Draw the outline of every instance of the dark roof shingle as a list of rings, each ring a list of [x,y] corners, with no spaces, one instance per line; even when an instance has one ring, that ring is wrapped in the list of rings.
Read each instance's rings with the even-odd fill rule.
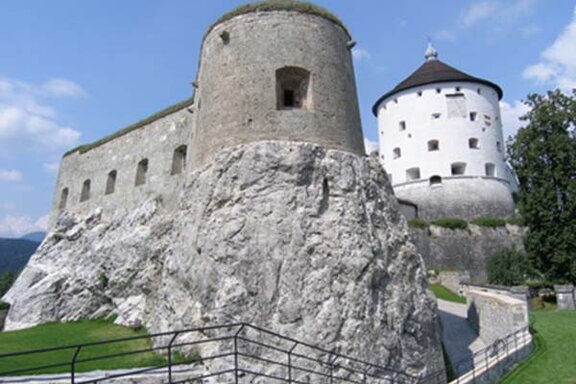
[[[378,105],[385,99],[392,95],[405,90],[419,86],[441,82],[451,82],[464,81],[480,83],[493,88],[497,93],[500,100],[503,95],[502,89],[497,85],[489,81],[471,76],[438,60],[428,60],[407,78],[398,84],[396,87],[379,98],[372,108],[373,113],[376,117]]]

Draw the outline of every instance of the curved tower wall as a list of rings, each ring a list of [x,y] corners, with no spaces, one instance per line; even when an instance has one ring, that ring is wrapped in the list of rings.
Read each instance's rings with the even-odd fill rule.
[[[351,53],[348,44],[351,36],[339,26],[320,16],[292,11],[268,11],[243,14],[215,25],[205,37],[203,42],[196,96],[198,115],[197,131],[193,139],[192,160],[193,166],[200,166],[210,161],[220,149],[245,143],[266,140],[309,142],[362,155],[364,151]],[[282,76],[287,77],[290,84],[291,75],[307,77],[295,88],[293,96],[300,105],[296,107],[284,107],[279,99],[285,96],[282,92]]]
[[[391,95],[380,103],[377,110],[380,142],[380,159],[389,175],[397,197],[418,204],[419,216],[428,219],[444,216],[471,218],[482,216],[513,216],[514,208],[509,180],[511,176],[504,161],[504,147],[498,94],[494,89],[483,84],[462,81],[458,82],[440,82],[416,87]]]

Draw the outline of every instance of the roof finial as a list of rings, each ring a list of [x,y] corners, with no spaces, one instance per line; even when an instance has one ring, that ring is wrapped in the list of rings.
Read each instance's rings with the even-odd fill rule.
[[[437,60],[438,58],[438,53],[437,51],[433,46],[429,37],[428,39],[428,44],[427,48],[425,52],[425,57],[426,61]]]

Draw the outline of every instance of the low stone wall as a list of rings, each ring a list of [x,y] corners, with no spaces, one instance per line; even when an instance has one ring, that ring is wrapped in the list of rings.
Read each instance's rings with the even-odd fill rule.
[[[487,278],[485,270],[488,260],[501,249],[516,247],[516,249],[523,250],[523,237],[526,230],[522,227],[507,224],[505,227],[491,228],[470,224],[468,229],[460,229],[454,230],[432,225],[425,229],[411,228],[411,236],[428,269],[467,270],[470,275],[471,283],[482,284],[486,282]]]
[[[486,344],[491,344],[515,332],[528,326],[528,310],[526,301],[519,300],[505,295],[471,289],[466,294],[468,305],[468,320],[474,329],[476,329],[479,335]]]
[[[532,337],[526,328],[524,331],[517,332],[498,342],[491,345],[477,355],[472,369],[465,374],[450,382],[449,384],[466,384],[470,383],[477,384],[491,384],[496,383],[516,366],[528,358],[533,351]]]
[[[460,293],[462,289],[462,284],[468,283],[470,279],[470,274],[466,271],[440,271],[438,275],[438,279],[441,284],[456,293]]]
[[[554,290],[556,294],[557,305],[559,310],[574,310],[576,306],[575,307],[575,302],[576,298],[575,297],[576,293],[573,285],[555,285]]]

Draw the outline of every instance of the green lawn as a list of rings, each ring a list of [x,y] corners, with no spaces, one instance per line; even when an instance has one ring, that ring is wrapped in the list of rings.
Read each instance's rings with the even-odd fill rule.
[[[12,353],[22,351],[73,345],[98,341],[146,335],[144,330],[136,331],[128,328],[115,325],[109,320],[92,320],[67,323],[51,323],[24,330],[7,332],[0,332],[0,354]],[[74,353],[74,349],[63,350],[23,356],[6,358],[0,358],[0,377],[4,371],[69,362]],[[108,369],[150,366],[163,364],[165,360],[162,356],[149,352],[142,354],[130,355],[116,358],[78,364],[77,371],[87,371],[104,368]],[[138,340],[87,347],[80,352],[78,358],[83,359],[99,356],[150,348],[151,342],[149,338],[144,338]],[[42,370],[41,373],[55,373],[70,371],[70,366]]]
[[[429,289],[435,294],[436,298],[457,303],[466,304],[466,300],[465,297],[459,295],[440,284],[429,284]]]
[[[501,381],[501,384],[534,384],[538,383],[571,384],[576,383],[576,311],[537,311],[531,313],[530,317],[535,331],[535,341],[536,349],[533,355]]]

